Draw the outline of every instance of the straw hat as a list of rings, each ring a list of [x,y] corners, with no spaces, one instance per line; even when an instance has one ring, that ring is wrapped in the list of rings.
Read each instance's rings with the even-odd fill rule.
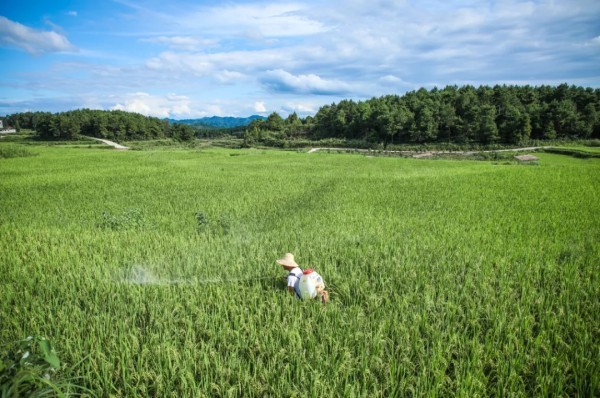
[[[291,267],[295,268],[300,266],[295,262],[293,254],[289,253],[286,253],[283,258],[276,260],[277,263],[284,266]]]

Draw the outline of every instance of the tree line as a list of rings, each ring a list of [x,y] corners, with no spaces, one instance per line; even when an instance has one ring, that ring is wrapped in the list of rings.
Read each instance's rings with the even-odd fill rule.
[[[175,123],[171,124],[167,121],[153,117],[149,117],[139,114],[116,110],[111,111],[82,109],[52,114],[48,112],[31,112],[15,113],[4,118],[4,124],[12,126],[19,129],[23,128],[35,130],[42,139],[63,139],[68,140],[73,139],[80,135],[83,135],[120,141],[172,138],[184,141],[193,139],[196,131],[190,126]]]
[[[364,101],[345,100],[321,107],[314,117],[299,119],[295,113],[284,119],[274,112],[264,121],[257,120],[251,123],[247,136],[259,140],[270,132],[288,138],[303,137],[309,139],[340,138],[387,144],[410,144],[441,143],[518,144],[529,140],[576,139],[600,138],[600,89],[578,87],[562,84],[558,86],[481,86],[477,88],[469,85],[460,87],[448,86],[442,89],[420,89],[402,95],[388,95]]]
[[[600,138],[600,89],[586,88],[562,84],[558,86],[511,86],[503,85],[474,87],[469,85],[417,90],[401,95],[388,95],[363,101],[346,100],[321,107],[315,115],[301,118],[294,112],[284,119],[275,111],[265,119],[254,119],[244,131],[237,128],[203,132],[188,125],[175,123],[134,113],[83,109],[53,114],[45,112],[28,112],[9,115],[4,119],[5,125],[36,130],[40,137],[47,139],[72,139],[80,135],[84,135],[121,141],[166,138],[190,140],[196,136],[213,137],[225,135],[243,137],[246,145],[260,143],[266,145],[294,140],[344,139],[388,145],[401,144],[451,143],[460,144],[518,144],[531,140],[576,139]]]

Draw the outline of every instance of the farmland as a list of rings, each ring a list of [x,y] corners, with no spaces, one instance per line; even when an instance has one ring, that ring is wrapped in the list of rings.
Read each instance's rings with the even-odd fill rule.
[[[99,148],[30,147],[35,156],[0,159],[0,344],[6,345],[34,334],[50,339],[63,363],[57,377],[71,378],[100,396],[596,396],[600,393],[600,286],[598,267],[600,256],[600,161],[547,153],[538,154],[540,164],[526,165],[509,162],[373,158],[361,155],[229,149],[114,151]],[[301,266],[316,268],[325,277],[332,303],[300,302],[284,291],[283,271],[274,262],[286,252],[292,252]]]

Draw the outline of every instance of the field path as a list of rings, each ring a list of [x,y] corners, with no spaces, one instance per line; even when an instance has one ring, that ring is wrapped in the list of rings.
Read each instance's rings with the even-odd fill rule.
[[[533,147],[526,147],[496,150],[474,151],[427,151],[423,152],[415,151],[402,151],[380,150],[349,148],[326,148],[318,147],[312,148],[306,153],[313,153],[320,150],[347,151],[352,151],[369,153],[370,152],[387,153],[391,153],[412,154],[416,157],[423,157],[438,154],[461,154],[468,155],[478,153],[507,152],[533,151],[535,150],[552,148],[549,146],[537,146]]]
[[[91,137],[85,137],[87,138],[102,142],[115,148],[115,149],[122,150],[127,150],[130,148],[108,140],[99,138]]]

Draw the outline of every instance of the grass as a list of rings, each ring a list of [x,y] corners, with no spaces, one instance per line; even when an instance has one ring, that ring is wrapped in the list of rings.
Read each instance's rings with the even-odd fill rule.
[[[597,148],[585,147],[553,147],[544,149],[545,152],[554,153],[572,156],[577,158],[581,158],[585,159],[590,158],[600,158],[600,150],[597,150]]]
[[[560,148],[563,149],[570,149],[584,152],[595,153],[600,153],[600,147],[583,146],[579,146],[575,145],[573,146],[565,146]]]
[[[600,392],[599,338],[600,178],[598,159],[581,159],[541,152],[538,167],[496,165],[490,162],[366,157],[362,155],[227,149],[120,151],[39,146],[36,157],[4,159],[0,163],[0,325],[0,342],[18,341],[29,335],[42,335],[51,340],[64,365],[63,373],[101,396],[598,396]],[[327,282],[332,301],[329,305],[299,302],[284,291],[283,272],[273,261],[289,250],[303,267],[315,267]],[[136,283],[132,269],[152,276]]]

